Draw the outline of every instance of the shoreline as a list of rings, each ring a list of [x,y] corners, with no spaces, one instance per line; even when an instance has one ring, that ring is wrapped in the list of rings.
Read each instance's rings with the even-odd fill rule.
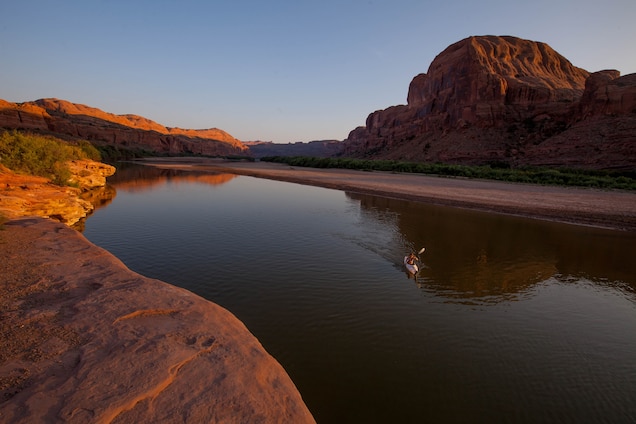
[[[350,192],[488,212],[621,231],[636,232],[636,193],[571,187],[550,186],[483,180],[441,177],[418,174],[394,173],[379,171],[365,171],[330,168],[326,169],[293,167],[285,164],[265,162],[239,162],[216,159],[183,157],[179,158],[146,158],[134,161],[144,165],[175,169],[220,172],[315,186]]]

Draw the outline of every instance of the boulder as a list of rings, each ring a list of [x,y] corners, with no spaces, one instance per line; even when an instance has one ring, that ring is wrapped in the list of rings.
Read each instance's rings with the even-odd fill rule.
[[[98,187],[102,187],[106,185],[106,178],[116,173],[116,170],[114,166],[90,160],[75,160],[68,162],[71,177],[68,182],[72,185],[78,186],[82,191],[87,191]]]

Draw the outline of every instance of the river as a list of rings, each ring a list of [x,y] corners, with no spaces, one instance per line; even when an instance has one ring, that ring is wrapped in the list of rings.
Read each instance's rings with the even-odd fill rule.
[[[506,422],[511,423],[562,422],[634,422],[636,411],[636,234],[450,208],[236,175],[188,172],[127,165],[108,181],[116,190],[115,198],[87,219],[84,236],[117,256],[132,270],[185,288],[228,309],[237,316],[288,371],[318,423]],[[424,247],[423,268],[416,280],[404,271],[403,255]]]

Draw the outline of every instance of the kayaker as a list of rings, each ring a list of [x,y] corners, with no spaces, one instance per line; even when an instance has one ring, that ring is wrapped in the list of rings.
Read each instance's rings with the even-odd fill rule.
[[[413,265],[417,259],[416,255],[412,252],[411,252],[408,257],[407,262],[409,265]]]

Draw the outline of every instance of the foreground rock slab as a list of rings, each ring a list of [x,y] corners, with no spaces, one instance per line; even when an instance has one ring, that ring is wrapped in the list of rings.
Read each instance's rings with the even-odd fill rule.
[[[258,341],[237,318],[225,309],[187,291],[134,273],[110,253],[90,243],[79,233],[58,222],[35,217],[8,221],[0,232],[0,388],[0,422],[24,423],[41,422],[97,423],[180,422],[227,422],[231,423],[314,422],[297,389],[280,364],[266,352]]]

